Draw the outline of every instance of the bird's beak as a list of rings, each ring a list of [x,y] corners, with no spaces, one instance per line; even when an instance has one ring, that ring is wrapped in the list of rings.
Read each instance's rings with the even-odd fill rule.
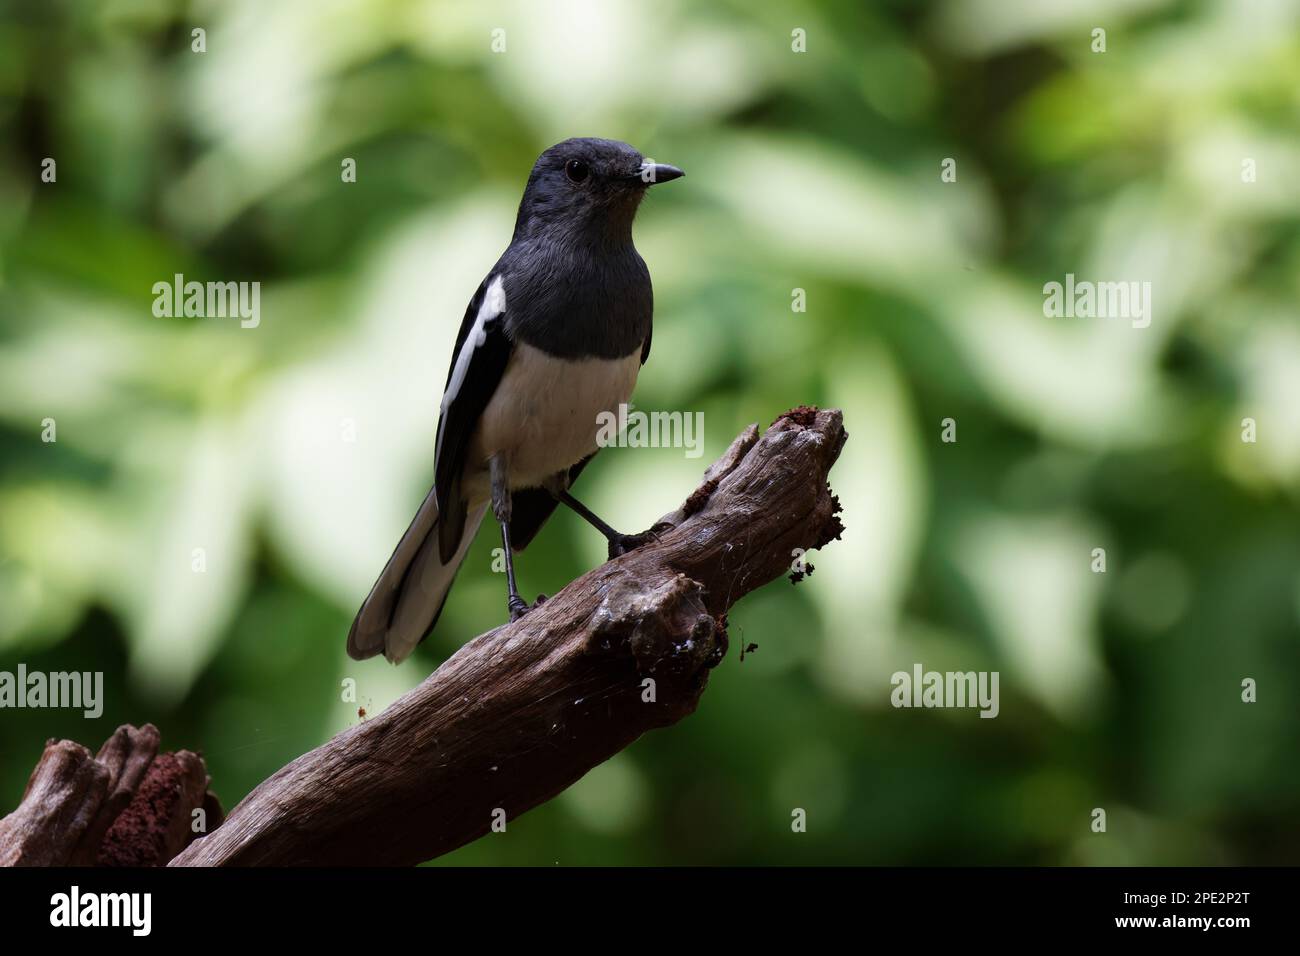
[[[670,181],[686,175],[681,169],[671,165],[646,162],[641,167],[639,177],[647,186]]]

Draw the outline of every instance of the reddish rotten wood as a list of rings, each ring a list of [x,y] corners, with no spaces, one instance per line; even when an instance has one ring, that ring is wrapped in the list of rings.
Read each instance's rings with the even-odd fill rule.
[[[148,723],[142,727],[120,726],[94,756],[82,745],[66,740],[49,740],[16,809],[0,821],[0,866],[101,865],[161,866],[173,858],[193,837],[193,810],[203,807],[206,828],[221,823],[221,806],[207,789],[209,781],[202,758],[188,751],[158,755],[159,733]]]

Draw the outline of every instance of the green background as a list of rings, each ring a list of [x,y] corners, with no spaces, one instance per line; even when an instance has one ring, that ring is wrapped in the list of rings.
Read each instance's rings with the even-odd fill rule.
[[[0,30],[0,669],[103,670],[107,706],[97,722],[68,711],[0,711],[0,808],[13,807],[47,736],[98,745],[119,722],[156,722],[166,748],[201,749],[227,808],[278,767],[359,719],[340,682],[354,677],[362,705],[375,714],[504,613],[504,581],[490,570],[495,534],[480,535],[436,634],[402,667],[346,659],[348,623],[430,483],[438,398],[464,305],[508,240],[522,183],[541,149],[573,134],[621,138],[689,175],[646,199],[635,233],[656,285],[655,349],[635,393],[639,409],[704,412],[704,457],[673,449],[609,450],[581,478],[578,495],[619,528],[639,529],[676,506],[740,428],[802,403],[843,407],[850,439],[832,477],[848,529],[799,587],[777,580],[733,609],[732,647],[692,718],[643,738],[556,799],[443,861],[466,864],[968,863],[1153,864],[1297,862],[1300,808],[1300,514],[1300,5],[1294,2],[952,0],[945,3],[491,3],[7,1]],[[890,674],[925,668],[1001,672],[1001,715],[889,707]],[[154,317],[152,286],[180,271],[189,279],[262,282],[261,323]],[[1044,317],[1042,286],[1065,278],[1152,282],[1152,322]],[[520,560],[523,591],[552,593],[603,557],[602,541],[572,515],[558,515]],[[207,29],[207,53],[191,51],[191,28]],[[1258,703],[1242,703],[1242,679],[1258,681]],[[57,182],[39,181],[43,158],[57,160]],[[791,832],[792,809],[807,810],[807,833]],[[957,442],[939,441],[944,418],[957,421]],[[1105,835],[1089,828],[1096,807],[1108,811]],[[207,572],[191,571],[193,548],[205,548]],[[41,442],[43,419],[56,420],[57,442]]]

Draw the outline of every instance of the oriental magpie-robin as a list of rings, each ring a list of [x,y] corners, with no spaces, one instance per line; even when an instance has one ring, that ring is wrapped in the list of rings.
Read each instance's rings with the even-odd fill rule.
[[[631,222],[648,186],[683,176],[676,167],[649,163],[630,145],[605,139],[576,138],[549,147],[535,163],[522,198],[511,243],[476,290],[462,321],[443,395],[435,449],[434,484],[357,615],[346,643],[349,655],[360,660],[382,653],[393,663],[402,661],[435,626],[457,571],[489,506],[502,530],[511,621],[529,610],[517,591],[512,552],[524,549],[560,502],[571,508],[608,538],[611,557],[626,550],[639,539],[619,534],[570,495],[567,489],[597,451],[598,416],[626,402],[651,348],[652,290],[648,269],[632,243]]]

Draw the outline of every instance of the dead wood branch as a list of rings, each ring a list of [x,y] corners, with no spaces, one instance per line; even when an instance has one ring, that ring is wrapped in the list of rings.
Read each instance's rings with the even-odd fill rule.
[[[741,433],[682,506],[655,524],[650,542],[587,573],[523,618],[472,639],[419,686],[381,713],[293,761],[253,790],[219,827],[180,852],[171,865],[410,865],[444,854],[488,832],[495,819],[510,820],[554,796],[647,731],[677,722],[694,710],[711,670],[727,652],[726,612],[746,593],[789,572],[797,549],[817,549],[840,535],[839,506],[826,480],[846,438],[840,412],[803,407],[780,416],[761,438],[755,425]],[[51,743],[29,786],[48,795],[6,818],[0,829],[12,819],[47,833],[43,841],[29,842],[24,863],[68,860],[81,840],[100,848],[112,844],[113,828],[100,840],[101,810],[118,820],[119,789],[140,791],[140,765],[157,747],[156,731],[151,740],[125,740],[95,761],[70,742]],[[41,815],[46,800],[75,811],[54,828]]]

